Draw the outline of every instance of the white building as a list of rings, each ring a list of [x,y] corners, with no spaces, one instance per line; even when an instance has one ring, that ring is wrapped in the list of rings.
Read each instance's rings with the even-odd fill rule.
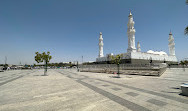
[[[170,32],[168,42],[169,40],[168,48],[169,46],[169,55],[166,54],[168,53],[161,51],[154,51],[150,50],[146,52],[141,52],[141,46],[139,42],[137,44],[137,48],[136,50],[135,43],[135,31],[136,33],[134,26],[135,22],[133,21],[133,17],[131,13],[131,11],[128,17],[130,17],[129,18],[127,26],[128,28],[127,27],[128,42],[128,46],[127,53],[122,53],[123,57],[124,58],[122,58],[125,63],[140,64],[144,63],[143,64],[151,62],[165,62],[173,64],[178,62],[178,61],[175,55],[175,46],[174,39],[172,35],[171,30]],[[96,62],[101,62],[110,61],[109,55],[113,55],[113,53],[109,54],[108,53],[105,57],[103,54],[103,41],[102,34],[100,31],[99,44],[99,55],[97,59],[96,57]]]
[[[103,52],[103,46],[104,44],[103,43],[102,32],[100,32],[99,43],[99,53],[98,57],[101,58],[99,57],[104,57]]]

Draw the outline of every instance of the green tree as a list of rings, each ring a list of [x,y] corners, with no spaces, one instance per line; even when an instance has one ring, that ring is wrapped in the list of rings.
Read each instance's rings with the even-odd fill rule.
[[[72,66],[72,62],[69,62],[70,69]]]
[[[184,60],[180,61],[180,64],[183,65],[187,65],[188,63],[188,61],[187,60]]]
[[[184,61],[180,61],[180,63],[178,64],[184,65],[185,64]]]
[[[43,52],[43,53],[36,52],[35,55],[36,53],[35,60],[38,64],[39,63],[44,62],[45,66],[44,73],[45,77],[47,74],[47,66],[49,62],[52,58],[52,56],[50,56],[50,52],[48,51],[47,53]]]
[[[36,64],[33,64],[33,67],[36,67]]]
[[[8,64],[4,64],[4,67],[7,68],[8,68]]]
[[[118,76],[119,77],[120,77],[119,68],[120,62],[122,59],[123,55],[121,54],[119,54],[115,56],[111,56],[111,62],[117,65],[117,66],[118,74],[117,72]]]

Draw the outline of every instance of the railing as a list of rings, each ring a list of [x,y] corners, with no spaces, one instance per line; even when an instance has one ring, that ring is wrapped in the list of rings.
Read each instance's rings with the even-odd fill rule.
[[[119,67],[120,70],[158,70],[162,67],[160,65],[152,64],[140,65],[142,64],[120,64]],[[80,70],[83,71],[105,71],[103,72],[108,71],[112,71],[117,70],[117,65],[115,64],[99,64],[95,65],[86,65],[80,66]]]

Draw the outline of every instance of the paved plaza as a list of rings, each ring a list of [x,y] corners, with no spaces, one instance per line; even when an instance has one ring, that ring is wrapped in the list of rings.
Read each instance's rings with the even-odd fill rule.
[[[52,69],[48,70],[48,76],[42,76],[44,70],[20,70],[0,72],[0,111],[188,111],[188,97],[181,95],[180,85],[184,83],[188,83],[188,69],[174,69],[169,69],[160,77],[149,76],[129,75],[121,75],[121,78],[117,78],[112,74],[97,73],[85,72],[78,72],[74,69]]]

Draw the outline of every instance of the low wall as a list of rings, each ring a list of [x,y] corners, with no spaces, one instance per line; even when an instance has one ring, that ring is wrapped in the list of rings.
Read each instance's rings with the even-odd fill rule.
[[[166,68],[165,65],[158,65],[160,64],[154,65],[156,64],[148,65],[150,64],[145,65],[125,64],[120,64],[119,71],[120,69],[120,73],[125,74],[131,74],[148,75],[152,75],[159,76],[163,74],[161,73],[164,73]],[[90,72],[105,73],[117,73],[117,69],[118,69],[116,64],[98,64],[96,65],[86,65],[80,66],[80,71],[86,72]]]
[[[169,65],[168,68],[188,68],[188,66],[186,65]]]

